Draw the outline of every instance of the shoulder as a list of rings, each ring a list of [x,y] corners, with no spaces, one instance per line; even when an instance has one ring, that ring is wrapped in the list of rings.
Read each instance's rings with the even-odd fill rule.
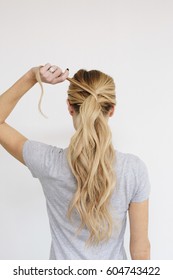
[[[130,169],[134,171],[139,171],[139,169],[147,167],[146,166],[146,164],[142,158],[137,155],[136,155],[132,153],[128,153],[122,152],[118,150],[116,150],[117,168],[119,164],[120,168],[122,165],[126,168]]]
[[[140,202],[145,200],[148,199],[151,187],[148,173],[148,169],[143,159],[137,155],[130,153],[125,153],[117,151],[117,168],[119,176],[120,179],[124,178],[125,184],[128,189],[129,193],[130,193],[129,198],[131,202]]]
[[[57,146],[44,143],[32,140],[27,140],[24,145],[23,148],[23,153],[25,158],[28,157],[32,157],[39,161],[39,159],[46,160],[44,161],[55,160],[56,158],[56,156],[60,156],[64,153],[64,149],[62,148],[57,147]]]
[[[33,177],[39,177],[49,175],[58,175],[56,174],[60,171],[62,164],[64,152],[64,149],[58,147],[54,145],[50,145],[45,143],[40,142],[31,140],[27,140],[24,145],[23,148],[23,157],[26,165],[32,172],[32,174],[36,175]]]
[[[131,181],[134,185],[138,186],[144,184],[142,183],[149,180],[148,168],[145,161],[139,156],[132,153],[126,153],[118,151],[116,153],[116,160],[117,158],[116,165],[117,171],[119,175],[124,177],[125,176],[128,181]]]

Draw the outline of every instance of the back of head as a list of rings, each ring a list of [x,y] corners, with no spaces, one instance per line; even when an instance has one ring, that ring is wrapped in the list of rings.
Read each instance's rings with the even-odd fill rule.
[[[71,83],[70,84],[68,92],[68,97],[71,104],[75,106],[74,106],[77,112],[79,112],[79,109],[84,102],[87,103],[91,101],[89,100],[96,100],[98,105],[101,105],[98,107],[101,107],[103,114],[106,115],[112,106],[113,105],[115,105],[115,85],[113,79],[109,76],[100,71],[96,70],[87,71],[82,69],[76,73],[72,79],[69,79]],[[95,108],[94,112],[97,109]]]
[[[115,162],[115,152],[112,143],[112,135],[108,123],[108,114],[112,107],[116,104],[115,99],[115,85],[113,79],[109,76],[99,71],[95,70],[88,71],[81,69],[76,73],[72,79],[69,78],[70,84],[68,91],[68,97],[69,103],[73,106],[76,113],[74,118],[76,131],[71,140],[68,151],[68,161],[72,171],[77,181],[77,189],[69,208],[68,215],[69,219],[74,209],[78,212],[81,220],[81,224],[79,231],[86,226],[90,234],[87,245],[98,244],[99,242],[108,240],[112,234],[113,222],[110,212],[110,200],[116,181],[115,171],[113,166]]]

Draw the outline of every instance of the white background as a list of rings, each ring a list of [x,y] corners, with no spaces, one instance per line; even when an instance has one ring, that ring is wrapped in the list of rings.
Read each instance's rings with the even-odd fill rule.
[[[113,77],[116,83],[117,93],[117,105],[115,114],[109,121],[112,130],[114,146],[120,151],[136,154],[147,164],[152,189],[150,199],[150,214],[149,233],[151,245],[151,259],[173,259],[172,191],[173,183],[172,175],[173,157],[172,142],[173,144],[172,112],[173,96],[172,82],[173,66],[173,0],[71,0],[27,0],[0,0],[0,7],[0,78],[0,91],[3,92],[31,67],[43,64],[48,62],[59,65],[62,69],[69,68],[71,77],[79,68],[92,69],[98,69],[107,73]],[[4,149],[0,146],[0,259],[48,259],[49,255],[50,239],[49,225],[46,210],[45,201],[39,181],[33,178],[27,168],[10,156]],[[68,82],[54,86],[45,86],[46,93],[43,100],[42,108],[44,113],[48,115],[49,119],[44,119],[38,111],[37,106],[40,94],[39,84],[29,91],[18,104],[6,121],[30,139],[44,142],[64,148],[68,146],[71,137],[74,131],[71,118],[68,113],[66,103]],[[125,244],[128,255],[129,229],[127,225]]]

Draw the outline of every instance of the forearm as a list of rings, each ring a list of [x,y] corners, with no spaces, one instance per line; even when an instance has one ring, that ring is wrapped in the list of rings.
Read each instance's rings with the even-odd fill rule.
[[[147,251],[139,252],[136,253],[132,252],[131,253],[131,259],[134,260],[150,260],[150,252],[148,249]]]
[[[5,92],[1,95],[0,96],[0,123],[3,123],[12,111],[22,96],[32,87],[37,83],[37,80],[36,80],[34,71],[31,69],[25,74],[13,85]]]
[[[130,252],[132,261],[133,260],[149,260],[150,258],[150,243],[148,240],[147,245],[146,243],[144,247],[144,244],[141,244],[141,246],[130,246]]]

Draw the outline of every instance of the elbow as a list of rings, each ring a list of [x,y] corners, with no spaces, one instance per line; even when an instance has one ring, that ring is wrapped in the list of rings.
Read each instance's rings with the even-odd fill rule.
[[[130,244],[130,249],[131,259],[134,260],[150,260],[150,252],[151,248],[149,240],[145,241],[147,242],[141,242],[140,244],[138,243],[134,244]]]

